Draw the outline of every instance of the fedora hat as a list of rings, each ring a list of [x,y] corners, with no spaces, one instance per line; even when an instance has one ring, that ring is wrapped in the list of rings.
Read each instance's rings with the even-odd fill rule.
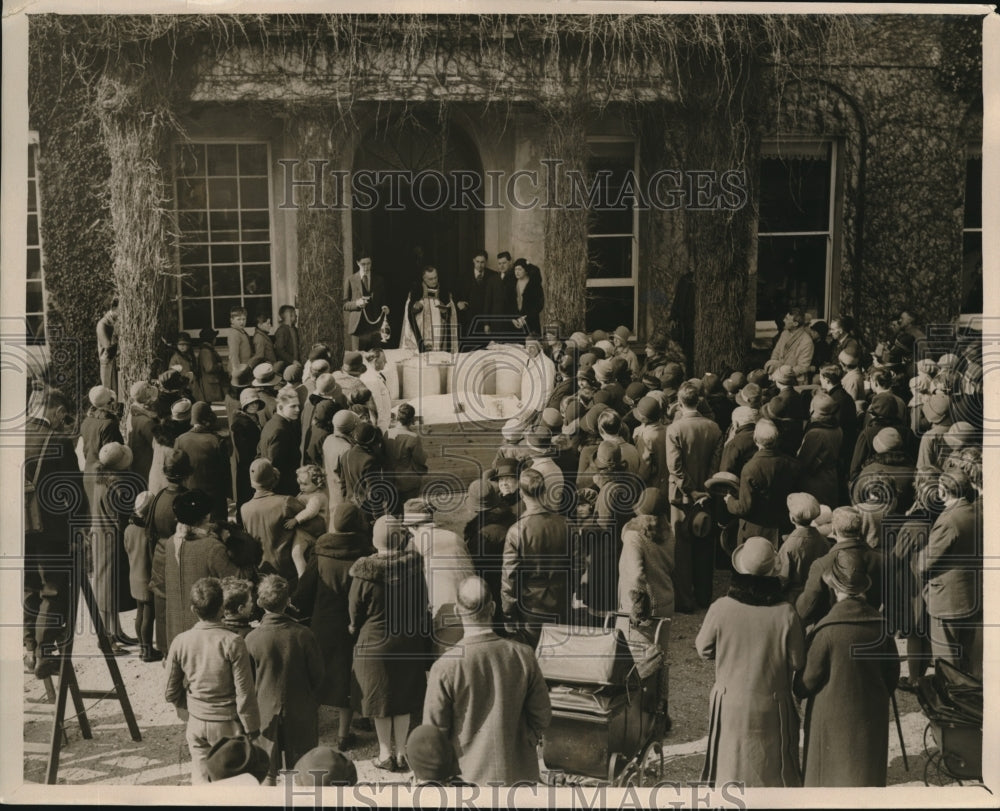
[[[212,746],[207,755],[204,764],[209,781],[213,782],[244,774],[252,774],[259,782],[267,776],[269,764],[269,756],[262,748],[254,745],[246,735],[233,738],[223,737]]]
[[[253,381],[253,369],[247,364],[240,364],[233,369],[231,375],[230,383],[233,388],[245,388],[251,386]]]
[[[272,364],[265,362],[257,365],[253,368],[253,376],[252,385],[255,387],[269,387],[274,386],[281,382]]]
[[[253,460],[250,466],[249,473],[252,487],[256,489],[269,490],[278,483],[279,479],[278,472],[269,459],[263,458]]]
[[[832,418],[837,415],[838,407],[836,401],[826,393],[820,391],[815,394],[810,402],[810,413],[813,418],[819,420],[827,420]]]
[[[181,398],[173,403],[171,407],[171,420],[179,422],[186,422],[190,421],[191,417],[192,401],[186,398]]]
[[[551,442],[552,433],[546,426],[542,425],[535,428],[527,434],[526,440],[528,447],[538,450],[548,450],[552,447]]]
[[[202,342],[214,342],[215,338],[218,336],[219,332],[209,327],[205,327],[200,330],[199,337]]]
[[[178,494],[173,501],[173,511],[178,522],[189,525],[196,525],[209,515],[214,505],[212,497],[205,490],[195,489]]]
[[[735,571],[741,574],[753,576],[772,576],[777,573],[779,562],[773,544],[766,538],[759,536],[752,536],[736,548],[732,556],[732,561]]]
[[[505,440],[512,443],[520,441],[524,434],[524,425],[519,418],[511,418],[501,427],[501,434]]]
[[[692,537],[699,539],[707,538],[711,534],[713,527],[712,517],[704,501],[699,501],[687,508],[686,517],[686,526],[689,533]]]
[[[727,494],[738,497],[740,486],[740,478],[731,472],[719,472],[714,475],[705,482],[705,487],[710,494],[721,497]]]
[[[343,392],[332,373],[323,373],[317,379],[314,394],[318,397],[326,399],[333,399]]]
[[[361,373],[365,371],[365,366],[362,353],[358,351],[349,351],[345,353],[342,367],[342,371],[346,373]]]
[[[872,582],[867,570],[865,559],[861,551],[856,549],[842,549],[834,556],[831,567],[823,576],[823,580],[830,586],[851,596],[859,596],[864,594],[872,587]]]

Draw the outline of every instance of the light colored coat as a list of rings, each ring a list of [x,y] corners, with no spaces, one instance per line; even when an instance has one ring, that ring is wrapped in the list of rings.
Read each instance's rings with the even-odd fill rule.
[[[412,536],[409,548],[421,555],[434,632],[433,650],[438,653],[460,640],[462,635],[462,626],[455,614],[457,590],[462,580],[475,574],[471,557],[464,539],[455,533],[428,523],[411,527]]]
[[[384,373],[378,371],[371,367],[361,375],[360,379],[373,394],[368,404],[372,413],[373,421],[382,432],[386,433],[389,429],[391,421],[392,399]]]
[[[463,640],[456,651],[437,660],[431,668],[424,705],[424,723],[436,726],[449,736],[456,751],[463,778],[476,785],[513,785],[522,781],[537,783],[540,777],[535,746],[551,720],[551,707],[547,687],[533,651],[527,645],[498,637],[491,632]]]

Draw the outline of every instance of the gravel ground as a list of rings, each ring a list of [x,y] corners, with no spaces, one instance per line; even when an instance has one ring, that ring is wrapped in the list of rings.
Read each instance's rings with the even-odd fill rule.
[[[117,659],[142,735],[142,742],[132,742],[117,701],[89,699],[83,701],[93,729],[93,740],[83,740],[78,724],[69,721],[60,761],[59,784],[182,786],[189,781],[189,761],[183,723],[177,719],[174,709],[163,701],[165,673],[161,664],[143,664],[135,654]],[[674,728],[664,740],[665,779],[673,781],[699,780],[706,743],[709,693],[713,679],[713,664],[700,660],[692,644],[705,612],[688,615],[677,614],[672,628],[670,662],[670,712]],[[26,674],[24,684],[24,781],[44,783],[54,708],[47,700],[43,683]],[[914,696],[898,691],[897,697],[910,769],[905,770],[896,731],[890,719],[889,784],[894,785],[922,785],[925,763],[923,736],[926,723]],[[90,627],[78,641],[74,662],[82,689],[103,689],[112,683]],[[372,765],[377,748],[374,732],[358,732],[359,744],[349,755],[356,760],[360,781],[376,783],[406,782],[411,775],[381,772]],[[325,707],[320,719],[320,740],[331,744],[336,742],[336,711]],[[715,594],[723,593],[729,574],[716,572]],[[936,778],[932,767],[932,784],[945,784],[949,781]],[[131,615],[125,615],[125,628],[131,627]],[[67,715],[73,714],[71,701]]]

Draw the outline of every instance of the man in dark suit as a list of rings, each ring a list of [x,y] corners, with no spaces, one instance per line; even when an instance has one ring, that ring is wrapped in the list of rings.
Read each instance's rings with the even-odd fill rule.
[[[512,329],[511,321],[517,317],[516,290],[516,278],[513,270],[511,254],[506,250],[497,254],[497,277],[500,283],[501,295],[495,298],[493,312],[494,318],[491,323],[491,334],[495,340],[512,342],[521,338],[518,332]]]
[[[369,252],[362,252],[357,261],[358,271],[348,278],[345,287],[343,309],[348,315],[348,331],[351,350],[357,350],[361,339],[371,339],[372,334],[378,333],[382,316],[388,314],[389,308],[385,305],[386,294],[383,280],[372,273],[372,260]]]
[[[965,474],[959,471],[950,471],[941,475],[938,486],[938,495],[945,507],[931,529],[927,545],[917,558],[917,569],[926,579],[924,598],[931,621],[931,645],[934,658],[941,658],[980,679],[983,671],[983,605],[982,558],[983,521],[980,501],[970,501],[972,486]]]
[[[298,494],[298,485],[296,472],[301,463],[301,425],[299,420],[301,408],[297,395],[293,390],[284,389],[278,394],[276,411],[265,425],[262,431],[258,448],[259,457],[268,459],[279,472],[279,481],[273,491],[279,494],[293,496]]]
[[[35,395],[30,410],[31,415],[25,430],[25,486],[32,485],[35,496],[25,495],[24,620],[23,636],[25,665],[40,679],[58,673],[60,653],[69,653],[72,641],[72,615],[82,572],[75,569],[73,521],[87,515],[89,511],[74,448],[74,439],[65,432],[72,410],[71,402],[58,391],[51,390]],[[40,521],[29,520],[29,498],[37,505],[37,511],[31,510]]]
[[[498,274],[486,266],[487,256],[486,251],[479,251],[473,258],[473,272],[460,278],[456,286],[456,304],[461,330],[460,341],[462,350],[476,349],[488,342],[491,328],[487,318],[496,313],[498,306],[497,302],[502,301],[503,293]]]

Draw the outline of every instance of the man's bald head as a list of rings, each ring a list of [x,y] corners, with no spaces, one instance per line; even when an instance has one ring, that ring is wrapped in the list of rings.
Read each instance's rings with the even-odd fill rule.
[[[456,594],[457,609],[465,624],[482,624],[491,622],[494,609],[494,602],[489,586],[480,576],[470,576],[462,580],[458,587]]]
[[[753,435],[755,443],[760,448],[774,448],[777,444],[779,436],[778,430],[774,423],[766,419],[762,419],[757,423]]]

